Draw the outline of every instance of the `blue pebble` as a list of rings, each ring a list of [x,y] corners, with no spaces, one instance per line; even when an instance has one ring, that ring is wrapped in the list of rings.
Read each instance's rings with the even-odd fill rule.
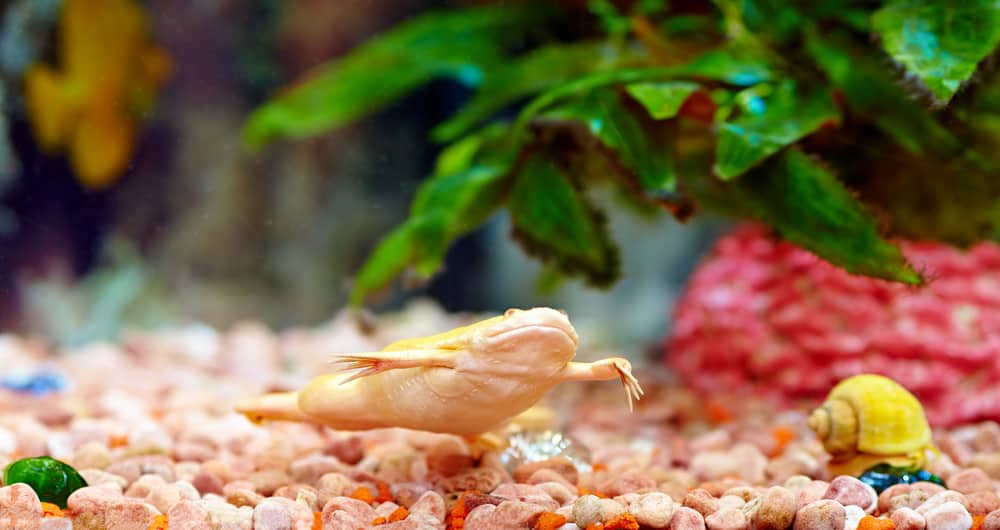
[[[61,391],[67,388],[68,384],[67,378],[60,373],[53,371],[40,371],[27,374],[20,373],[16,374],[9,374],[0,379],[0,387],[2,387],[15,392],[29,394],[36,396],[41,396]]]

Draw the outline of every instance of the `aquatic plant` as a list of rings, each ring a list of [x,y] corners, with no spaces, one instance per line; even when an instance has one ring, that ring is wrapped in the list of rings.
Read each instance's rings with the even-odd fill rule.
[[[335,129],[381,109],[407,93],[434,80],[450,79],[475,91],[457,113],[431,131],[432,140],[447,144],[413,202],[408,220],[382,239],[354,281],[354,305],[407,269],[428,278],[438,270],[450,244],[505,207],[511,216],[514,238],[529,252],[596,286],[608,286],[619,277],[619,254],[589,193],[597,185],[611,182],[639,210],[661,205],[682,220],[698,209],[764,222],[784,238],[851,272],[917,285],[924,280],[887,237],[900,234],[965,243],[998,236],[995,132],[1000,111],[1000,90],[979,67],[1000,41],[1000,7],[993,2],[823,0],[815,2],[738,1],[692,2],[590,0],[585,11],[576,2],[554,7],[484,7],[434,12],[415,17],[328,63],[254,111],[244,129],[246,143],[258,147],[278,137],[302,138]]]

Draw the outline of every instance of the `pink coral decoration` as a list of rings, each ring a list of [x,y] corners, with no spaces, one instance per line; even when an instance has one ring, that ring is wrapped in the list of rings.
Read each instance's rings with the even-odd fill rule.
[[[932,424],[946,426],[982,419],[1000,419],[1000,245],[983,242],[964,252],[940,243],[902,242],[904,254],[930,281],[925,287],[914,287],[850,274],[789,243],[770,238],[762,227],[747,225],[718,241],[713,254],[698,267],[675,311],[673,329],[667,340],[667,362],[690,386],[705,393],[750,391],[784,401],[821,398],[840,379],[862,372],[880,373],[896,380],[921,398]]]

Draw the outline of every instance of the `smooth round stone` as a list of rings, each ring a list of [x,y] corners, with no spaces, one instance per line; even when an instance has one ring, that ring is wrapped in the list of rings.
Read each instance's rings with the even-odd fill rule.
[[[754,528],[758,530],[785,530],[790,526],[795,516],[797,505],[797,495],[788,489],[777,485],[768,489],[761,498],[761,502],[752,520]]]
[[[793,530],[843,530],[846,520],[846,510],[841,504],[833,500],[822,499],[811,503],[798,510],[793,523]]]
[[[934,530],[967,530],[972,527],[973,521],[971,516],[963,505],[954,501],[948,501],[931,509],[924,513],[924,517],[928,528]]]
[[[825,499],[835,500],[844,506],[854,505],[859,507],[866,513],[871,513],[876,509],[877,505],[878,496],[872,487],[853,477],[842,475],[833,479],[823,497]]]

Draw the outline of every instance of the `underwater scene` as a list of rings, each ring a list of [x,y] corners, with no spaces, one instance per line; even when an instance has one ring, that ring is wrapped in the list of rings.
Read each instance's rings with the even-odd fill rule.
[[[6,0],[0,11],[0,530],[1000,530],[1000,4],[994,0],[557,0],[551,1],[273,0]]]

